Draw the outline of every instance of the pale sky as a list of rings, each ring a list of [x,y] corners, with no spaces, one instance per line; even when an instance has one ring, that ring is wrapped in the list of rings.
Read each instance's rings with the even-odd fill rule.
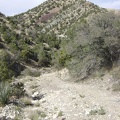
[[[10,16],[24,12],[26,12],[28,10],[33,8],[37,6],[43,2],[47,0],[0,0],[0,12],[4,13],[6,16]],[[107,8],[111,8],[120,9],[120,0],[87,0],[90,1],[102,7]]]

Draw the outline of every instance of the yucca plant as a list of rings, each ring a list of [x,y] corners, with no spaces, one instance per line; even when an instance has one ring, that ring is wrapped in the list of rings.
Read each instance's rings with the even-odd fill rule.
[[[0,103],[3,105],[7,104],[9,100],[10,95],[10,91],[11,91],[9,83],[5,82],[0,82]]]

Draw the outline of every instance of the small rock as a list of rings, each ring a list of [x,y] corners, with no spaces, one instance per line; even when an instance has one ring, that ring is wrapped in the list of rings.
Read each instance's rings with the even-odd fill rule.
[[[31,96],[34,97],[35,97],[39,95],[39,92],[33,92],[35,93]]]
[[[42,99],[44,95],[40,94],[38,93],[40,92],[35,92],[32,96],[33,101],[34,100],[38,100]]]

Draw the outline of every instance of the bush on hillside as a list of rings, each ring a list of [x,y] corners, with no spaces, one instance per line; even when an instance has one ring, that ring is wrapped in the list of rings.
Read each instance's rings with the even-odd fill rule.
[[[5,51],[0,51],[0,82],[3,81],[4,81],[10,78],[14,75],[14,73],[10,68],[11,63],[10,60],[11,62],[10,57],[7,53],[3,52]]]
[[[42,67],[47,67],[51,65],[51,59],[52,61],[51,56],[51,52],[46,50],[45,50],[43,46],[40,46],[38,54],[38,65]]]
[[[108,12],[106,13],[102,13],[91,16],[87,18],[85,23],[83,22],[81,22],[74,27],[73,33],[74,38],[69,41],[65,46],[67,50],[67,53],[71,55],[71,61],[68,67],[72,70],[72,73],[78,75],[83,76],[80,78],[84,78],[91,74],[93,71],[98,70],[101,68],[111,68],[118,62],[120,53],[120,14],[116,14],[113,12]]]

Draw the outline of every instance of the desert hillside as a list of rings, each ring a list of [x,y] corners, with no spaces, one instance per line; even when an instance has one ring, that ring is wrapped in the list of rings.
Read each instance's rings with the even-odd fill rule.
[[[0,13],[0,120],[119,120],[120,118],[120,104],[119,106],[120,98],[119,94],[120,92],[120,11],[118,10],[105,9],[85,0],[49,0],[24,13],[13,16],[6,17],[4,14]]]

